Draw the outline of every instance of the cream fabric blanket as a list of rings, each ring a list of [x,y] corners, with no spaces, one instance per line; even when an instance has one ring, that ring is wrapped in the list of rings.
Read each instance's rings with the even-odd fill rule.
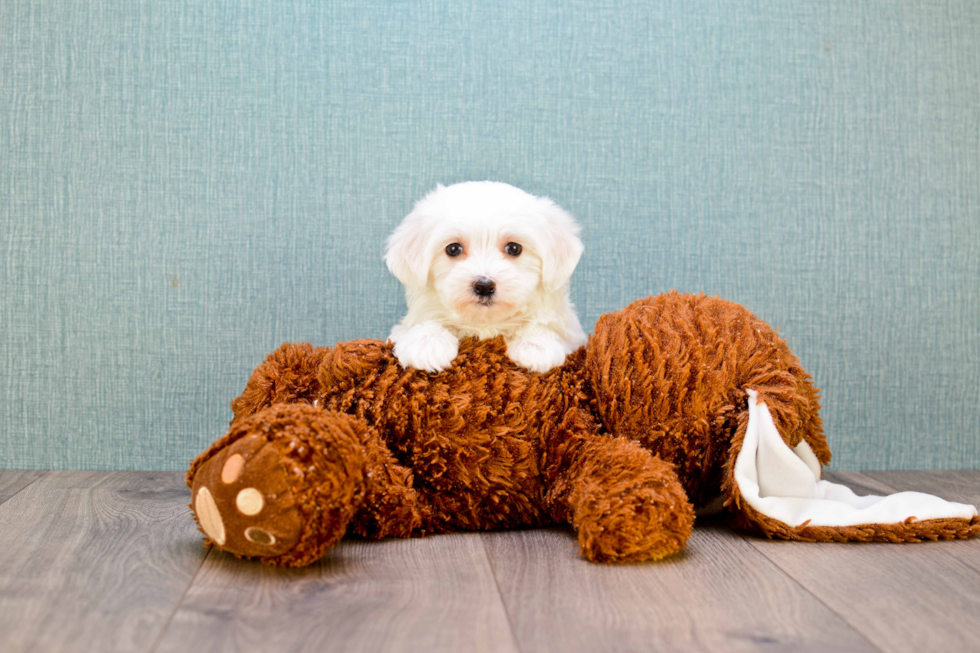
[[[821,466],[806,441],[791,449],[779,435],[768,408],[758,402],[756,392],[749,389],[749,420],[743,444],[735,463],[735,479],[742,497],[754,510],[791,527],[808,526],[855,526],[867,524],[890,524],[933,519],[960,518],[969,520],[978,514],[975,506],[947,501],[935,496],[918,492],[902,492],[885,496],[858,496],[847,487],[821,479]]]

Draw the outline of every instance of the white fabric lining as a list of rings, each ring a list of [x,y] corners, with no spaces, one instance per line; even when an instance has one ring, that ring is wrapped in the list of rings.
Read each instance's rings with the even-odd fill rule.
[[[946,501],[935,496],[917,492],[902,492],[885,496],[858,496],[845,486],[820,480],[820,463],[805,440],[792,449],[781,439],[766,404],[758,404],[755,390],[748,390],[749,420],[742,446],[735,463],[735,481],[743,498],[753,508],[764,515],[795,528],[805,523],[812,526],[848,526],[901,523],[912,517],[914,521],[950,518],[970,519],[978,513],[975,506]]]

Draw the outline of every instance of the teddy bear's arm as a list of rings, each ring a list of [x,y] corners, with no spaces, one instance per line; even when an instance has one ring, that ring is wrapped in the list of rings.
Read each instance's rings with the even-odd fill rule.
[[[693,508],[671,465],[658,458],[635,442],[599,433],[591,415],[575,407],[567,412],[563,420],[546,435],[546,462],[543,472],[549,489],[546,495],[546,507],[556,521],[568,522],[575,528],[583,555],[591,561],[634,561],[658,559],[679,551],[690,535],[694,518]]]
[[[368,426],[362,436],[365,460],[365,495],[359,510],[352,520],[349,530],[362,537],[377,539],[388,537],[405,537],[426,534],[431,517],[431,508],[415,488],[412,470],[399,463],[376,430]]]

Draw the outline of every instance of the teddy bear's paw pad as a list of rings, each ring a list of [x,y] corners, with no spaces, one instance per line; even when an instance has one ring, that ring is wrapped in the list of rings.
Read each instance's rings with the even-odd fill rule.
[[[197,492],[194,503],[194,509],[197,515],[202,529],[209,538],[219,546],[223,545],[226,539],[223,522],[214,499],[207,487],[203,487]]]
[[[236,441],[215,455],[198,470],[193,483],[193,508],[201,528],[210,540],[221,549],[243,556],[258,557],[279,556],[291,550],[299,539],[302,529],[302,519],[292,490],[275,446],[259,435],[250,435]]]
[[[247,516],[253,516],[259,514],[264,506],[264,496],[258,489],[249,487],[242,490],[237,494],[235,502],[239,512]]]
[[[232,483],[238,479],[244,467],[244,459],[241,454],[236,453],[229,456],[222,467],[221,476],[222,483],[228,484]]]

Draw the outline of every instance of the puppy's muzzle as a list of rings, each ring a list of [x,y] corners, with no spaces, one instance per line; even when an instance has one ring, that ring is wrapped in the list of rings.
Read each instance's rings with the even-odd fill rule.
[[[472,291],[479,299],[481,303],[490,303],[495,292],[496,286],[494,280],[486,277],[479,277],[472,283]]]

